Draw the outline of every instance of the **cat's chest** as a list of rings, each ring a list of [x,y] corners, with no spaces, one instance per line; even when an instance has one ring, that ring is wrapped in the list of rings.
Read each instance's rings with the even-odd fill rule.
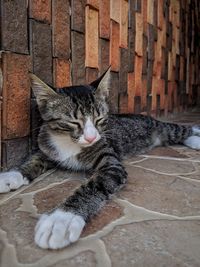
[[[51,143],[55,151],[54,155],[55,155],[56,158],[54,159],[57,161],[64,167],[70,168],[75,170],[79,170],[83,167],[77,157],[80,153],[81,151],[81,149],[79,145],[73,142],[69,136],[55,135],[57,136],[52,135],[51,138]]]

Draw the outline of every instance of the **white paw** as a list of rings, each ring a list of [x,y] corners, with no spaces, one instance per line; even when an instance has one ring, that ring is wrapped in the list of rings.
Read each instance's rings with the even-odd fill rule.
[[[193,126],[192,129],[193,134],[195,135],[200,136],[200,127],[198,126]]]
[[[83,218],[70,212],[65,212],[61,210],[57,209],[52,213],[48,215],[46,214],[42,215],[37,224],[35,230],[35,243],[40,247],[45,249],[49,248],[50,249],[59,249],[64,247],[78,240],[83,229],[85,225],[85,222]]]
[[[9,192],[9,191],[17,189],[23,185],[27,185],[29,183],[27,179],[23,177],[21,173],[18,171],[10,171],[8,172],[4,172],[0,173],[0,193],[2,193]]]
[[[184,142],[185,145],[193,149],[195,149],[200,150],[200,137],[198,136],[191,136],[187,138]]]

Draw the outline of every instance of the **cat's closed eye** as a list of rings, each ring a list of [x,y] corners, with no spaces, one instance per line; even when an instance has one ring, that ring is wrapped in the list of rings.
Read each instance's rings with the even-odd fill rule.
[[[103,123],[104,121],[105,123],[105,118],[103,117],[99,117],[101,118],[97,118],[95,121],[95,125],[99,125]]]

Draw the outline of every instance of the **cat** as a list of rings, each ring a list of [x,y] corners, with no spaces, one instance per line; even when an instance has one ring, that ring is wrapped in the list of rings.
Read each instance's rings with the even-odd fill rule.
[[[27,185],[44,172],[54,167],[79,171],[86,171],[91,172],[91,177],[63,203],[47,214],[43,214],[40,218],[35,229],[35,243],[40,247],[46,249],[60,249],[78,240],[84,227],[91,217],[95,215],[110,197],[120,189],[127,182],[127,174],[122,162],[124,156],[130,154],[137,154],[157,146],[177,144],[183,144],[194,149],[200,149],[200,127],[185,126],[169,123],[159,121],[147,116],[126,114],[112,115],[108,113],[109,111],[107,101],[109,93],[110,83],[110,68],[103,75],[89,85],[81,86],[72,86],[56,90],[48,86],[32,73],[31,75],[32,87],[43,121],[38,138],[38,142],[39,150],[34,154],[23,164],[17,168],[0,174],[0,192],[2,193],[17,189],[23,185]]]

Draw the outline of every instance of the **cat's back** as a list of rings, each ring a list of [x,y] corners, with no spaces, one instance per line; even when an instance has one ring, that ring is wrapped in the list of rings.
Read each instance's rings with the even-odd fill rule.
[[[141,151],[144,146],[149,146],[151,140],[152,128],[155,127],[156,121],[152,118],[148,116],[133,114],[114,114],[109,116],[107,125],[107,129],[110,134],[110,140],[112,140],[112,146],[115,146],[117,143],[121,148],[123,152],[121,153],[125,154],[130,152],[134,154]]]
[[[137,135],[140,134],[144,135],[143,134],[145,133],[146,129],[151,128],[155,124],[155,120],[149,116],[145,116],[140,114],[110,114],[108,120],[108,128],[115,130],[126,131],[137,131]]]

